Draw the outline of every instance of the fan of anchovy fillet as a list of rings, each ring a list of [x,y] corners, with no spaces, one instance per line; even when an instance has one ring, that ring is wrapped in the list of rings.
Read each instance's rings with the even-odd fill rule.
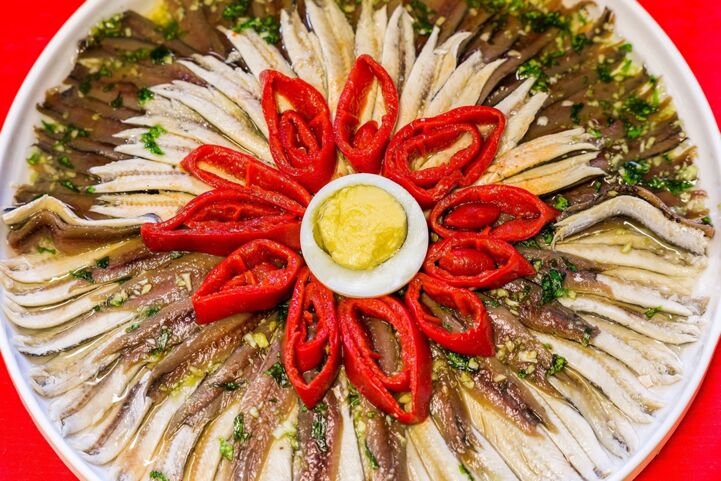
[[[633,60],[632,46],[614,34],[613,13],[588,2],[494,0],[383,2],[167,0],[148,18],[130,10],[101,22],[81,44],[77,62],[63,85],[50,91],[38,107],[44,118],[28,156],[30,181],[16,190],[16,205],[3,216],[16,257],[1,261],[5,317],[13,324],[15,347],[32,361],[29,379],[65,438],[89,463],[106,467],[112,480],[534,480],[599,479],[611,474],[639,447],[638,426],[651,423],[666,400],[658,387],[679,382],[684,372],[678,349],[700,339],[707,300],[693,297],[694,284],[707,263],[706,250],[713,233],[701,190],[694,190],[696,154],[660,81]],[[260,99],[259,73],[270,68],[305,80],[324,94],[333,113],[355,57],[366,53],[382,64],[396,84],[400,100],[399,126],[464,105],[492,105],[504,113],[508,123],[496,158],[477,184],[501,183],[526,188],[563,212],[555,224],[515,247],[536,267],[536,275],[483,294],[494,328],[496,357],[471,359],[433,347],[433,393],[428,420],[405,426],[378,411],[352,388],[343,371],[316,410],[303,408],[279,364],[285,310],[237,315],[206,326],[196,325],[190,295],[221,258],[199,253],[153,253],[138,236],[141,223],[173,217],[180,207],[211,188],[177,166],[196,146],[215,144],[241,150],[273,166]],[[387,331],[375,348],[394,363],[395,340]],[[341,156],[336,175],[352,172]]]

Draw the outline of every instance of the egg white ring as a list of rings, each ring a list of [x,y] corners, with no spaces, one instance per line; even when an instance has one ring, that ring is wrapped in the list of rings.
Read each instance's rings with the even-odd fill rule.
[[[382,176],[371,174],[354,174],[339,178],[329,183],[316,193],[309,205],[302,221],[300,236],[302,253],[309,269],[319,281],[334,292],[343,296],[354,298],[379,297],[396,291],[408,283],[421,268],[428,249],[429,239],[428,226],[422,210],[414,198],[400,185]],[[327,199],[341,189],[355,185],[368,185],[381,188],[395,198],[404,209],[407,219],[407,233],[405,241],[397,253],[382,264],[373,269],[360,271],[346,268],[339,265],[323,250],[317,244],[314,234],[314,223],[316,211]]]

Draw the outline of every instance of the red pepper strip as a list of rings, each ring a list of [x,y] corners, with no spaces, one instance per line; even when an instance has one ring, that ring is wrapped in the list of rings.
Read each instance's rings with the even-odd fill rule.
[[[380,410],[392,416],[402,423],[407,424],[419,423],[427,418],[432,390],[431,374],[432,364],[430,352],[427,341],[411,318],[404,305],[391,297],[388,296],[374,299],[344,299],[339,306],[339,314],[344,352],[344,366],[349,379],[359,392]],[[364,315],[388,322],[396,331],[400,344],[402,367],[398,374],[389,376],[377,365],[378,354],[372,349],[370,340],[362,319]],[[409,411],[400,405],[393,394],[410,391],[411,402]]]
[[[276,164],[281,171],[298,182],[314,194],[330,180],[335,170],[337,157],[330,114],[327,104],[322,94],[305,81],[297,78],[290,78],[277,71],[268,70],[261,73],[262,93],[262,106],[269,133],[269,146]],[[280,113],[277,96],[283,97],[290,105],[290,109]]]
[[[276,242],[265,239],[258,239],[247,243],[233,252],[210,272],[192,298],[197,324],[207,324],[238,313],[259,311],[273,308],[288,296],[303,265],[303,260],[296,252]]]
[[[480,106],[469,106],[455,109],[435,117],[416,120],[401,129],[391,140],[386,153],[384,167],[384,175],[399,183],[410,192],[423,208],[430,208],[456,188],[473,184],[489,166],[495,155],[505,126],[505,117],[501,112],[493,108]],[[446,163],[438,166],[414,170],[410,167],[415,159],[427,157],[451,147],[466,134],[470,138],[470,144],[454,153]]]
[[[283,362],[289,380],[307,408],[312,409],[321,400],[336,378],[341,363],[341,342],[333,293],[314,278],[308,269],[304,267],[295,285],[287,316],[285,342],[283,350]],[[324,365],[311,381],[307,382],[304,373],[318,368]],[[313,328],[313,339],[308,340],[309,328]]]
[[[430,214],[429,222],[434,232],[445,238],[464,233],[488,232],[489,236],[510,242],[525,240],[535,236],[548,223],[556,219],[560,212],[544,203],[539,197],[522,188],[498,184],[492,184],[466,188],[452,193],[437,204]],[[501,214],[513,217],[495,226]]]
[[[534,275],[536,271],[529,262],[510,244],[497,238],[475,234],[468,234],[460,236],[450,237],[431,245],[423,267],[425,272],[429,275],[456,287],[477,288],[498,288],[517,278]],[[493,268],[489,269],[488,258],[492,260]]]
[[[453,287],[444,282],[424,274],[420,273],[409,284],[405,297],[406,304],[416,322],[423,333],[441,346],[459,354],[471,356],[494,356],[495,352],[491,322],[485,309],[478,297],[469,290]],[[472,321],[472,326],[464,331],[460,332],[452,332],[443,327],[443,321],[428,310],[421,300],[422,292],[444,308],[449,308]]]
[[[398,94],[394,83],[387,71],[370,56],[364,54],[357,58],[341,95],[337,106],[334,126],[335,138],[338,148],[348,160],[356,172],[380,173],[384,150],[390,138],[398,117]],[[385,106],[385,113],[382,117],[380,129],[375,120],[370,120],[359,127],[359,118],[363,107],[367,100],[374,78],[378,81]]]
[[[216,188],[236,188],[240,185],[250,188],[259,188],[263,190],[279,193],[297,202],[306,208],[311,199],[311,195],[299,184],[286,175],[248,155],[225,147],[212,145],[203,145],[192,152],[182,161],[181,166],[195,177]],[[220,170],[241,181],[241,183],[225,178],[203,168],[201,164],[207,164]]]
[[[300,225],[305,208],[280,194],[254,189],[238,188],[234,189],[217,189],[203,194],[190,201],[174,218],[158,223],[147,223],[141,226],[141,236],[146,246],[153,251],[170,251],[174,250],[200,252],[223,256],[228,254],[248,241],[261,238],[275,240],[294,249],[300,249]]]

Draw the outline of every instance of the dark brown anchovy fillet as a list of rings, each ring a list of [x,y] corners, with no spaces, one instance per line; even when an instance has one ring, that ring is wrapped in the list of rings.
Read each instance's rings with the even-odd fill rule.
[[[660,199],[658,195],[643,187],[636,185],[619,184],[615,185],[604,184],[598,191],[589,193],[584,199],[573,202],[572,205],[561,214],[560,220],[581,211],[585,210],[604,201],[619,195],[631,195],[643,199],[662,211],[667,218],[673,221],[702,231],[707,237],[712,238],[715,234],[715,230],[712,226],[691,220],[679,215],[665,203]]]
[[[296,464],[293,476],[293,481],[336,481],[339,469],[341,437],[344,428],[340,409],[343,400],[337,398],[335,390],[330,390],[321,402],[313,410],[301,409],[298,415],[297,436],[300,451],[296,457]]]
[[[409,475],[406,462],[405,429],[401,424],[376,409],[363,397],[358,408],[358,416],[366,425],[364,446],[360,448],[366,460],[365,465],[371,467],[369,478],[373,481],[407,481]],[[379,364],[384,371],[388,373],[396,372],[400,363],[400,354],[398,350],[398,344],[392,329],[386,322],[368,317],[366,321],[373,343],[374,350],[380,354]]]
[[[518,279],[507,284],[503,288],[510,293],[512,299],[519,303],[515,309],[519,312],[519,320],[527,327],[538,331],[585,344],[599,333],[598,328],[589,324],[572,310],[565,307],[555,300],[544,304],[543,299],[543,290],[538,284],[524,279]]]
[[[275,428],[285,419],[297,398],[291,387],[281,387],[272,376],[267,373],[275,363],[279,362],[280,348],[280,336],[276,336],[267,353],[265,360],[257,374],[248,386],[241,402],[242,408],[239,414],[243,416],[244,430],[251,436],[246,441],[235,443],[232,477],[233,481],[250,481],[255,480],[261,471],[272,442],[272,434]]]
[[[183,35],[181,31],[180,39],[166,39],[155,23],[143,16],[131,10],[124,13],[123,25],[130,28],[134,36],[153,44],[157,45],[161,44],[164,45],[177,55],[183,57],[188,57],[196,53],[202,53],[182,41]]]
[[[553,365],[553,354],[547,350],[509,310],[503,307],[487,306],[487,311],[493,323],[495,343],[497,347],[496,358],[503,363],[508,365],[510,369],[517,373],[525,373],[526,379],[550,394],[557,394],[546,378],[546,373]],[[536,363],[520,358],[520,352],[536,352]]]
[[[197,366],[206,366],[213,362],[224,361],[243,340],[243,336],[258,325],[259,316],[238,315],[218,321],[201,329],[194,335],[175,347],[153,368],[148,391],[148,395],[156,401],[162,399],[171,389],[175,385],[190,373],[191,369]]]
[[[442,367],[434,371],[433,394],[430,404],[430,410],[433,421],[450,449],[466,464],[470,463],[476,464],[472,452],[477,446],[476,437],[469,431],[472,424],[466,406],[462,399],[457,381],[450,371],[449,367],[444,362]],[[434,357],[443,356],[441,352],[435,352]],[[482,471],[482,467],[477,470]]]
[[[243,393],[247,387],[247,380],[258,371],[263,360],[260,350],[244,342],[238,345],[223,363],[219,369],[208,376],[174,415],[169,425],[169,431],[173,431],[183,424],[193,426],[208,422],[217,414],[224,404],[224,399],[236,396]],[[257,327],[257,332],[261,332],[270,338],[272,334],[269,321],[265,320]]]
[[[471,375],[475,385],[468,390],[472,396],[484,404],[493,408],[513,422],[520,428],[531,435],[537,433],[537,425],[544,423],[545,411],[534,399],[524,386],[514,379],[513,375],[498,361],[492,358],[482,358],[479,370]]]
[[[444,19],[440,27],[438,42],[442,43],[455,33],[461,31],[458,27],[467,13],[468,9],[468,4],[463,0],[430,0],[426,3],[432,10],[436,12],[437,16]]]
[[[36,246],[39,239],[43,237],[49,237],[57,248],[64,252],[72,252],[84,247],[91,247],[99,244],[122,240],[137,235],[139,231],[139,226],[117,227],[105,227],[77,226],[66,223],[59,215],[49,211],[41,211],[30,217],[24,224],[12,226],[8,235],[8,241],[11,247],[20,252],[26,252]]]
[[[172,12],[182,12],[182,18],[179,19],[180,30],[184,33],[182,37],[183,42],[199,52],[208,53],[214,53],[218,54],[222,57],[226,57],[229,51],[228,42],[225,41],[218,30],[214,26],[209,23],[206,13],[207,8],[202,4],[199,5],[195,0],[170,0],[168,9]]]

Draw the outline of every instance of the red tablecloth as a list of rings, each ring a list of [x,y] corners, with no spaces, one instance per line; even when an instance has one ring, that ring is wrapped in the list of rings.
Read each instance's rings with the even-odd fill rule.
[[[688,481],[721,481],[721,418],[721,352],[717,350],[715,360],[692,408],[674,435],[658,456],[637,479],[645,481],[683,480]],[[78,0],[60,0],[48,1],[27,0],[3,2],[3,13],[0,18],[0,120],[4,118],[19,86],[38,55],[59,27],[82,2]],[[721,62],[721,41],[717,38],[721,26],[721,9],[715,0],[641,0],[642,4],[650,11],[677,44],[699,79],[712,105],[717,119],[721,119],[721,76],[717,73]],[[0,359],[0,481],[72,481],[76,479],[63,464],[39,433],[22,405]]]

